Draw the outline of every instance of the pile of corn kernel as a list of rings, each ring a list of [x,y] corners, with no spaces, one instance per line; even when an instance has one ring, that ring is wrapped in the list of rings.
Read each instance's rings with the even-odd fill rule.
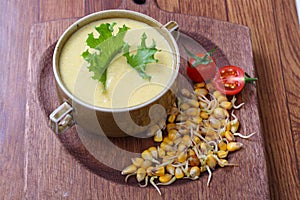
[[[243,135],[237,132],[239,127],[239,120],[233,112],[243,106],[243,103],[236,106],[236,99],[234,95],[231,101],[224,95],[220,92],[215,90],[211,83],[195,83],[193,91],[182,89],[176,103],[172,108],[168,116],[167,120],[163,120],[157,124],[149,128],[147,134],[154,137],[154,141],[158,143],[157,147],[152,146],[142,152],[140,157],[130,159],[133,162],[120,173],[126,175],[125,182],[131,176],[135,176],[141,187],[146,187],[149,183],[161,194],[160,190],[157,186],[164,185],[170,185],[178,179],[185,179],[198,180],[201,174],[207,171],[209,175],[208,177],[207,186],[209,186],[213,171],[216,167],[235,166],[227,161],[228,154],[241,149],[242,143],[236,141],[235,137],[247,138],[251,137],[254,133],[247,135]]]

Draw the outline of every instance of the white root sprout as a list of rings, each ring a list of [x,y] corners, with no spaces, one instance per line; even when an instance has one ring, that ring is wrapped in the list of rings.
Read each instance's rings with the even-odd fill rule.
[[[240,137],[244,139],[248,139],[257,133],[255,132],[252,133],[248,135],[244,135],[240,133],[235,133],[232,135]]]
[[[144,185],[140,184],[138,185],[143,188],[143,187],[147,187],[148,185],[148,181],[149,177],[147,175],[145,179],[145,184]]]
[[[209,174],[207,184],[207,188],[209,185],[212,177],[212,173],[209,167],[206,165],[206,168]]]
[[[234,109],[238,109],[242,107],[245,103],[244,102],[236,106],[235,104],[236,100],[237,100],[235,96],[234,95],[231,101],[232,104]]]
[[[159,195],[161,195],[161,191],[160,190],[154,182],[154,179],[158,177],[154,176],[150,178],[150,182],[153,187],[158,191]]]
[[[125,177],[125,182],[127,183],[129,177],[134,176],[132,175],[136,175],[136,172],[129,174]]]

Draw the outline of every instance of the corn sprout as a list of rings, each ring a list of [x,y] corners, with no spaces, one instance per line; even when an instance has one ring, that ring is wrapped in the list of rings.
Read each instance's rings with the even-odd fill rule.
[[[238,132],[240,122],[234,111],[241,108],[244,104],[235,105],[237,99],[234,95],[230,102],[221,92],[213,90],[212,85],[203,83],[195,83],[193,92],[186,89],[181,89],[181,97],[177,99],[177,102],[168,113],[167,119],[161,121],[148,129],[147,135],[152,136],[154,140],[159,145],[150,147],[142,152],[140,157],[131,159],[131,164],[120,173],[126,175],[125,182],[131,177],[135,175],[140,187],[147,187],[149,182],[158,192],[161,196],[161,192],[158,186],[163,186],[172,184],[178,179],[183,179],[198,180],[201,176],[201,174],[207,171],[208,175],[207,187],[210,183],[212,178],[213,171],[216,167],[237,166],[228,162],[228,154],[242,148],[243,144],[236,141],[235,137],[247,139],[253,136],[255,132],[245,135]],[[144,184],[140,183],[144,180]]]
[[[248,135],[244,135],[239,133],[234,133],[234,136],[236,136],[240,137],[244,139],[247,139],[251,137],[255,134],[257,133],[255,132],[252,133]]]

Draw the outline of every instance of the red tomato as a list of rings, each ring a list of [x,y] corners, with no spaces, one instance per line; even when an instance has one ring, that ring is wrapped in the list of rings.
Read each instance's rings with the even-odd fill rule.
[[[212,57],[208,56],[207,55],[208,54],[196,54],[197,57],[199,57],[199,61],[195,60],[195,58],[191,57],[188,62],[188,64],[186,68],[187,72],[187,74],[190,78],[192,80],[195,82],[201,82],[209,80],[214,77],[217,68],[215,63]]]
[[[257,78],[253,78],[246,76],[244,71],[242,68],[235,66],[226,66],[219,68],[219,69],[215,76],[214,81],[216,89],[223,93],[227,95],[234,95],[240,93],[243,88],[246,82],[250,81],[254,81],[258,79]]]

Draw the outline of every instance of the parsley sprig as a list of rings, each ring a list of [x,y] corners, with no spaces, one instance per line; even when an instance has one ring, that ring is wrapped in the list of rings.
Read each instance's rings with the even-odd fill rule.
[[[123,54],[127,59],[127,63],[131,65],[131,67],[135,69],[142,78],[145,79],[150,80],[152,76],[147,75],[145,71],[146,65],[149,63],[156,63],[159,61],[158,60],[154,58],[154,54],[158,51],[160,51],[156,48],[156,44],[154,40],[153,40],[151,45],[148,48],[146,45],[146,41],[147,37],[145,33],[143,33],[141,39],[141,44],[137,49],[137,53],[135,54],[130,55],[129,51],[130,47],[128,43],[126,43],[123,49]]]
[[[129,65],[136,70],[141,77],[150,81],[151,77],[145,72],[147,63],[154,63],[159,61],[154,58],[155,53],[159,51],[156,47],[156,44],[154,40],[148,48],[146,44],[147,35],[143,32],[141,39],[141,44],[137,48],[136,54],[130,54],[130,45],[124,42],[124,38],[126,33],[130,28],[125,25],[120,27],[117,34],[113,35],[115,23],[104,23],[94,28],[100,36],[95,37],[93,33],[89,34],[87,40],[86,38],[86,43],[90,49],[89,49],[82,53],[82,57],[89,63],[88,66],[89,71],[94,73],[92,78],[102,83],[103,87],[103,92],[106,91],[107,69],[114,58],[117,54],[123,51],[123,56],[125,56]],[[93,50],[92,53],[88,50]]]
[[[125,25],[122,27],[120,27],[118,33],[115,35],[113,35],[114,27],[117,23],[108,24],[110,23],[104,23],[99,26],[95,28],[99,35],[96,39],[94,33],[90,33],[87,38],[86,43],[90,48],[96,50],[94,53],[90,53],[88,49],[84,52],[83,52],[82,56],[89,64],[88,68],[90,72],[94,73],[93,79],[100,81],[103,85],[103,91],[105,92],[106,88],[107,70],[110,63],[117,54],[121,52],[124,45],[124,41],[123,41],[125,34],[129,28]]]

